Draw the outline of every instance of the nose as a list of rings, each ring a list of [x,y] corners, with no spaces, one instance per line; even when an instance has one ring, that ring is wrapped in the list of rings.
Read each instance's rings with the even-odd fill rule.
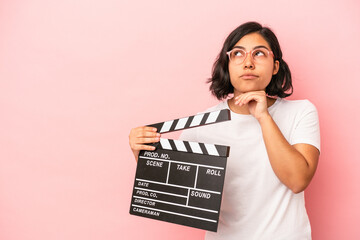
[[[244,64],[244,68],[246,68],[253,69],[255,66],[252,58],[250,53],[247,53],[243,63]]]

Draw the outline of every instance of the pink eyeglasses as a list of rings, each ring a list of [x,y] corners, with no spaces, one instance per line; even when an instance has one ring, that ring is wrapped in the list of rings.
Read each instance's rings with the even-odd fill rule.
[[[243,49],[236,46],[231,50],[227,52],[230,61],[237,65],[242,64],[245,60],[249,53],[251,57],[254,62],[259,63],[263,63],[269,60],[270,56],[274,58],[274,56],[273,52],[263,47],[257,48],[247,52]]]

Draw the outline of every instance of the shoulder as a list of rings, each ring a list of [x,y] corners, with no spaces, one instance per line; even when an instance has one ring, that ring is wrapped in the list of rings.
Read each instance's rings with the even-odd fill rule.
[[[304,143],[309,144],[314,146],[320,150],[320,132],[319,119],[316,107],[313,103],[306,99],[304,100],[286,100],[282,99],[281,104],[283,108],[279,111],[276,111],[274,116],[279,127],[281,129],[291,145],[300,143]]]
[[[294,127],[300,122],[307,119],[317,122],[318,120],[318,113],[316,108],[314,104],[307,99],[301,100],[293,100],[279,99],[277,105],[270,112],[275,120],[279,125],[284,124],[295,123]]]
[[[313,112],[317,112],[316,106],[310,101],[307,99],[300,100],[296,100],[278,99],[280,100],[278,106],[281,110],[288,112],[301,113]]]
[[[209,112],[215,111],[228,108],[228,106],[226,102],[227,101],[222,101],[217,104],[204,110],[204,111],[199,112],[198,114]]]

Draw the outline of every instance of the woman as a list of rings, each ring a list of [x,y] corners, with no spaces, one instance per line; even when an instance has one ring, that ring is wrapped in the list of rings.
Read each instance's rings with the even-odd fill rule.
[[[231,121],[185,130],[180,137],[185,140],[217,144],[230,146],[230,154],[228,158],[218,232],[207,232],[206,239],[243,239],[296,240],[311,239],[311,229],[304,202],[304,191],[309,184],[316,170],[320,151],[320,138],[317,111],[313,104],[306,100],[291,101],[283,99],[292,94],[292,85],[291,74],[287,64],[282,58],[282,53],[277,38],[271,30],[255,22],[249,22],[239,26],[226,39],[214,66],[212,76],[209,80],[211,92],[220,100],[225,99],[233,93],[233,97],[218,104],[204,112],[227,108],[231,110]],[[160,136],[152,128],[146,127],[132,128],[129,138],[131,148],[136,158],[140,150],[150,150],[154,148],[142,144],[159,141]]]

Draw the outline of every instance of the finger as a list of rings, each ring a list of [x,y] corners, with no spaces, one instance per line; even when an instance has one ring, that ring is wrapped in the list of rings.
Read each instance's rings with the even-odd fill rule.
[[[261,100],[263,96],[265,98],[266,96],[263,91],[255,91],[253,92],[249,92],[243,95],[238,101],[238,105],[242,105],[247,104],[251,101],[253,100],[258,102],[262,101]]]
[[[148,143],[152,143],[159,142],[160,140],[160,138],[140,138],[136,139],[136,140],[135,144]]]
[[[235,99],[235,104],[238,104],[241,100],[244,94],[242,94],[238,95]]]
[[[257,94],[253,94],[246,97],[243,101],[244,104],[247,104],[252,101],[256,101],[258,103],[266,102],[266,96],[260,93],[255,93]]]
[[[132,129],[131,128],[130,135],[134,136],[138,135],[139,132],[147,131],[148,132],[156,132],[157,130],[157,129],[153,127],[143,126],[139,126],[141,127],[137,127]]]
[[[243,104],[246,104],[253,100],[258,101],[258,96],[255,94],[249,94],[249,95],[243,98],[242,101]]]
[[[157,128],[153,127],[150,127],[147,126],[143,127],[143,130],[146,131],[157,132]]]
[[[155,134],[156,136],[157,130],[157,129],[153,127],[144,126],[142,127],[136,128],[135,132],[134,130],[134,135],[137,137],[143,137],[148,135],[145,133],[150,133],[149,137],[150,136],[152,135],[150,134]]]
[[[161,135],[160,133],[145,131],[141,131],[143,132],[140,132],[135,136],[139,138],[142,137],[160,137]]]
[[[239,95],[235,97],[235,101],[239,101],[237,100],[241,99],[241,97],[242,97],[246,94],[244,93],[240,94]]]
[[[156,132],[157,132],[157,129],[153,127],[143,126],[141,126],[139,127],[134,128],[130,131],[134,133],[135,133],[143,131]]]
[[[157,149],[153,146],[145,145],[137,144],[132,148],[135,150],[139,150],[137,151],[144,150],[149,150],[151,151]]]
[[[240,106],[243,105],[243,101],[249,94],[250,93],[245,93],[240,95],[239,96],[239,97],[237,101],[234,103]]]
[[[240,100],[245,97],[252,94],[266,95],[265,91],[261,90],[262,91],[253,91],[245,93],[240,94],[234,98],[236,99],[234,100]]]

